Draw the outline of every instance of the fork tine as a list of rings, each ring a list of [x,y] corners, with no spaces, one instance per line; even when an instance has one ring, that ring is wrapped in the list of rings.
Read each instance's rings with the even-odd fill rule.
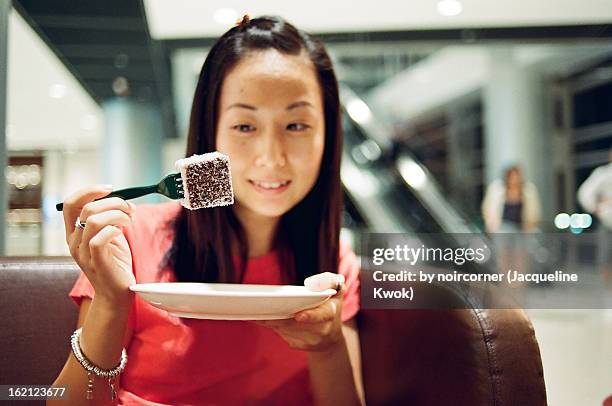
[[[180,175],[176,177],[175,178],[175,182],[177,190],[178,197],[182,199],[183,198],[185,197],[184,190],[183,182],[181,177]]]

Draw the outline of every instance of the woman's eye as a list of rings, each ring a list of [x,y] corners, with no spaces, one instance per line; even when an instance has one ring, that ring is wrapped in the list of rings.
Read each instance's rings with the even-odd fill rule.
[[[311,127],[310,126],[306,124],[300,123],[292,123],[287,126],[288,131],[289,130],[292,131],[302,131],[306,130]]]
[[[255,131],[255,127],[251,125],[245,124],[240,124],[232,127],[234,129],[240,132],[246,133],[249,132]]]

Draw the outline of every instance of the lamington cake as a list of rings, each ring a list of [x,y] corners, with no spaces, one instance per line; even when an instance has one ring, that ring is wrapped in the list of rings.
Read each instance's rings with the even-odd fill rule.
[[[180,171],[184,192],[184,199],[181,199],[181,204],[185,207],[192,210],[196,209],[230,205],[234,203],[234,197],[232,185],[231,172],[229,157],[218,152],[212,152],[200,155],[196,155],[186,158],[177,160],[175,164],[178,171]]]

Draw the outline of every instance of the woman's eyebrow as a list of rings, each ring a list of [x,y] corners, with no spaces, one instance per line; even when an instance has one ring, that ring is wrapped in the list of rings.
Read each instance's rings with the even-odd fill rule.
[[[314,107],[310,102],[306,101],[300,101],[290,104],[286,109],[287,111],[302,107],[307,107],[314,108]]]
[[[250,110],[257,110],[257,108],[253,106],[247,104],[241,103],[234,103],[226,108],[226,110],[228,110],[232,108],[242,108]]]
[[[292,103],[285,109],[288,111],[298,108],[303,107],[307,107],[314,108],[314,107],[310,102],[306,101],[299,101],[297,102]],[[254,111],[258,109],[254,106],[242,103],[234,103],[227,107],[226,110],[228,110],[232,108],[241,108],[250,110]]]

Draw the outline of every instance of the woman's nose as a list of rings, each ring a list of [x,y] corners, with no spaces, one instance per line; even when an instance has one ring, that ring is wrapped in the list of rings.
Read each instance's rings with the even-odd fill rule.
[[[286,163],[286,158],[283,144],[281,140],[279,140],[277,135],[273,134],[266,134],[261,140],[257,157],[255,162],[257,166],[274,168],[275,167],[283,167]]]

